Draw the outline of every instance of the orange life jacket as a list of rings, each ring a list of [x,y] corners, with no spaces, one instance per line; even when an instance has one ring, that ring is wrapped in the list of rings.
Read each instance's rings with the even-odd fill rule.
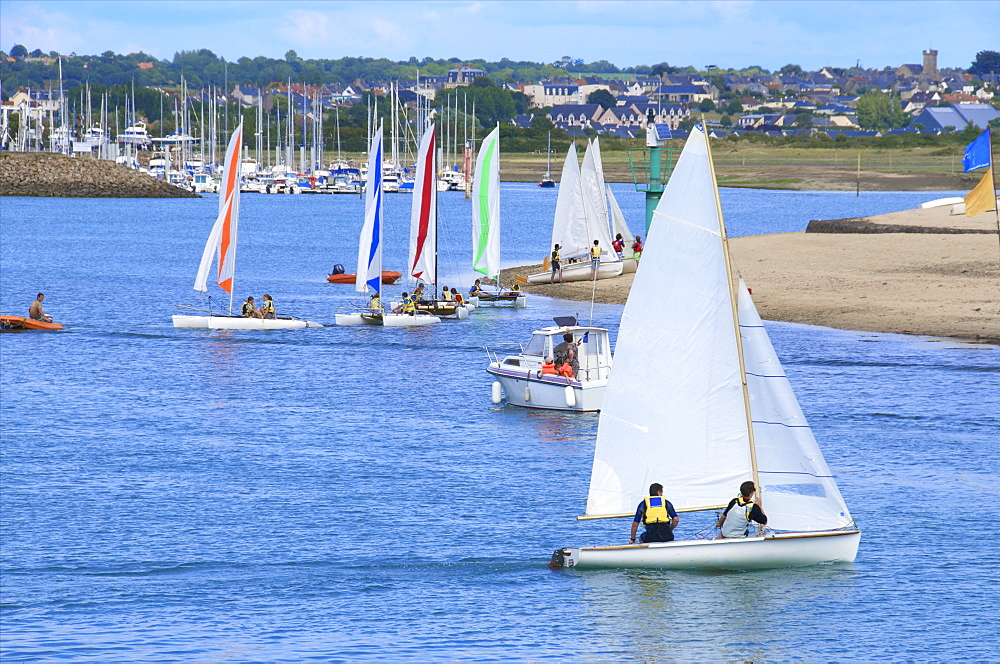
[[[559,367],[558,374],[565,377],[572,378],[573,376],[573,370],[572,366],[568,363],[564,363]]]
[[[554,363],[544,363],[541,370],[542,374],[558,375],[556,368]]]

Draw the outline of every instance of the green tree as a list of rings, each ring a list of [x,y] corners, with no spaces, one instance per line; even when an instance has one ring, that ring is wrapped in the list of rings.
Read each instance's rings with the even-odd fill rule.
[[[725,113],[732,115],[738,114],[743,112],[743,108],[742,104],[738,100],[734,100],[727,105],[725,109]]]
[[[799,65],[795,64],[788,64],[780,68],[778,73],[782,75],[787,75],[800,76],[804,74],[803,69]]]
[[[967,72],[974,75],[993,74],[1000,73],[1000,52],[983,50],[977,53],[975,60]]]
[[[26,47],[20,44],[16,44],[10,51],[10,56],[14,58],[21,59],[28,55],[28,51]]]
[[[701,112],[709,112],[715,110],[716,106],[712,100],[707,98],[701,101],[698,106],[698,110]]]
[[[897,100],[879,91],[866,93],[860,96],[857,103],[857,115],[859,125],[864,129],[871,129],[884,131],[904,126],[905,117]]]
[[[732,123],[731,117],[728,115],[723,115],[720,119],[720,126],[727,128],[731,127]]]
[[[586,100],[588,104],[598,104],[605,110],[616,106],[617,102],[614,96],[607,90],[599,89],[589,94]]]

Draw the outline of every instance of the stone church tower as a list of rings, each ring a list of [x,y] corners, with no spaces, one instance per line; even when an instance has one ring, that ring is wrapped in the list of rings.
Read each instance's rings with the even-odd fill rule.
[[[923,50],[923,75],[931,77],[935,77],[938,75],[937,60],[938,51],[933,49]]]

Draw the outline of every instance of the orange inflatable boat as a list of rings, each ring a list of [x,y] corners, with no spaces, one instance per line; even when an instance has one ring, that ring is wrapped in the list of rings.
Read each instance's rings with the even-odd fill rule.
[[[356,274],[330,274],[327,280],[331,283],[355,283],[356,279]],[[401,278],[402,274],[394,271],[383,271],[381,274],[381,280],[382,284],[395,284],[395,282]]]
[[[32,319],[27,317],[17,316],[0,315],[0,328],[7,330],[61,330],[65,328],[61,324]]]

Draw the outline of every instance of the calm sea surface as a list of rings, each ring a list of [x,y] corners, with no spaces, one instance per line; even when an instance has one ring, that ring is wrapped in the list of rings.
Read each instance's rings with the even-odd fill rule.
[[[1000,465],[1000,348],[932,339],[768,323],[769,332],[863,535],[856,563],[750,573],[549,571],[547,559],[556,547],[627,540],[628,521],[581,523],[598,418],[492,406],[483,345],[520,341],[561,313],[591,318],[590,304],[532,297],[526,310],[478,310],[467,321],[420,328],[327,328],[263,333],[172,329],[175,304],[199,305],[191,284],[218,202],[212,195],[200,200],[0,199],[0,313],[23,314],[37,291],[47,292],[45,307],[68,331],[0,334],[0,657],[5,661],[260,661],[385,659],[756,660],[997,660],[1000,644],[996,491]],[[362,204],[358,197],[245,195],[237,262],[236,297],[272,293],[280,311],[332,324],[336,309],[354,300],[352,288],[325,283],[334,262],[354,270]],[[809,220],[904,210],[945,193],[830,193],[723,190],[722,198],[732,236],[802,230]],[[502,192],[504,265],[538,262],[547,252],[556,192],[510,183]],[[442,283],[468,288],[469,204],[459,193],[441,194]],[[386,268],[404,271],[409,197],[387,196]],[[620,184],[615,191],[635,231],[642,233],[642,195]],[[616,332],[621,306],[597,305],[593,320]],[[702,529],[711,516],[682,516],[681,533]]]

